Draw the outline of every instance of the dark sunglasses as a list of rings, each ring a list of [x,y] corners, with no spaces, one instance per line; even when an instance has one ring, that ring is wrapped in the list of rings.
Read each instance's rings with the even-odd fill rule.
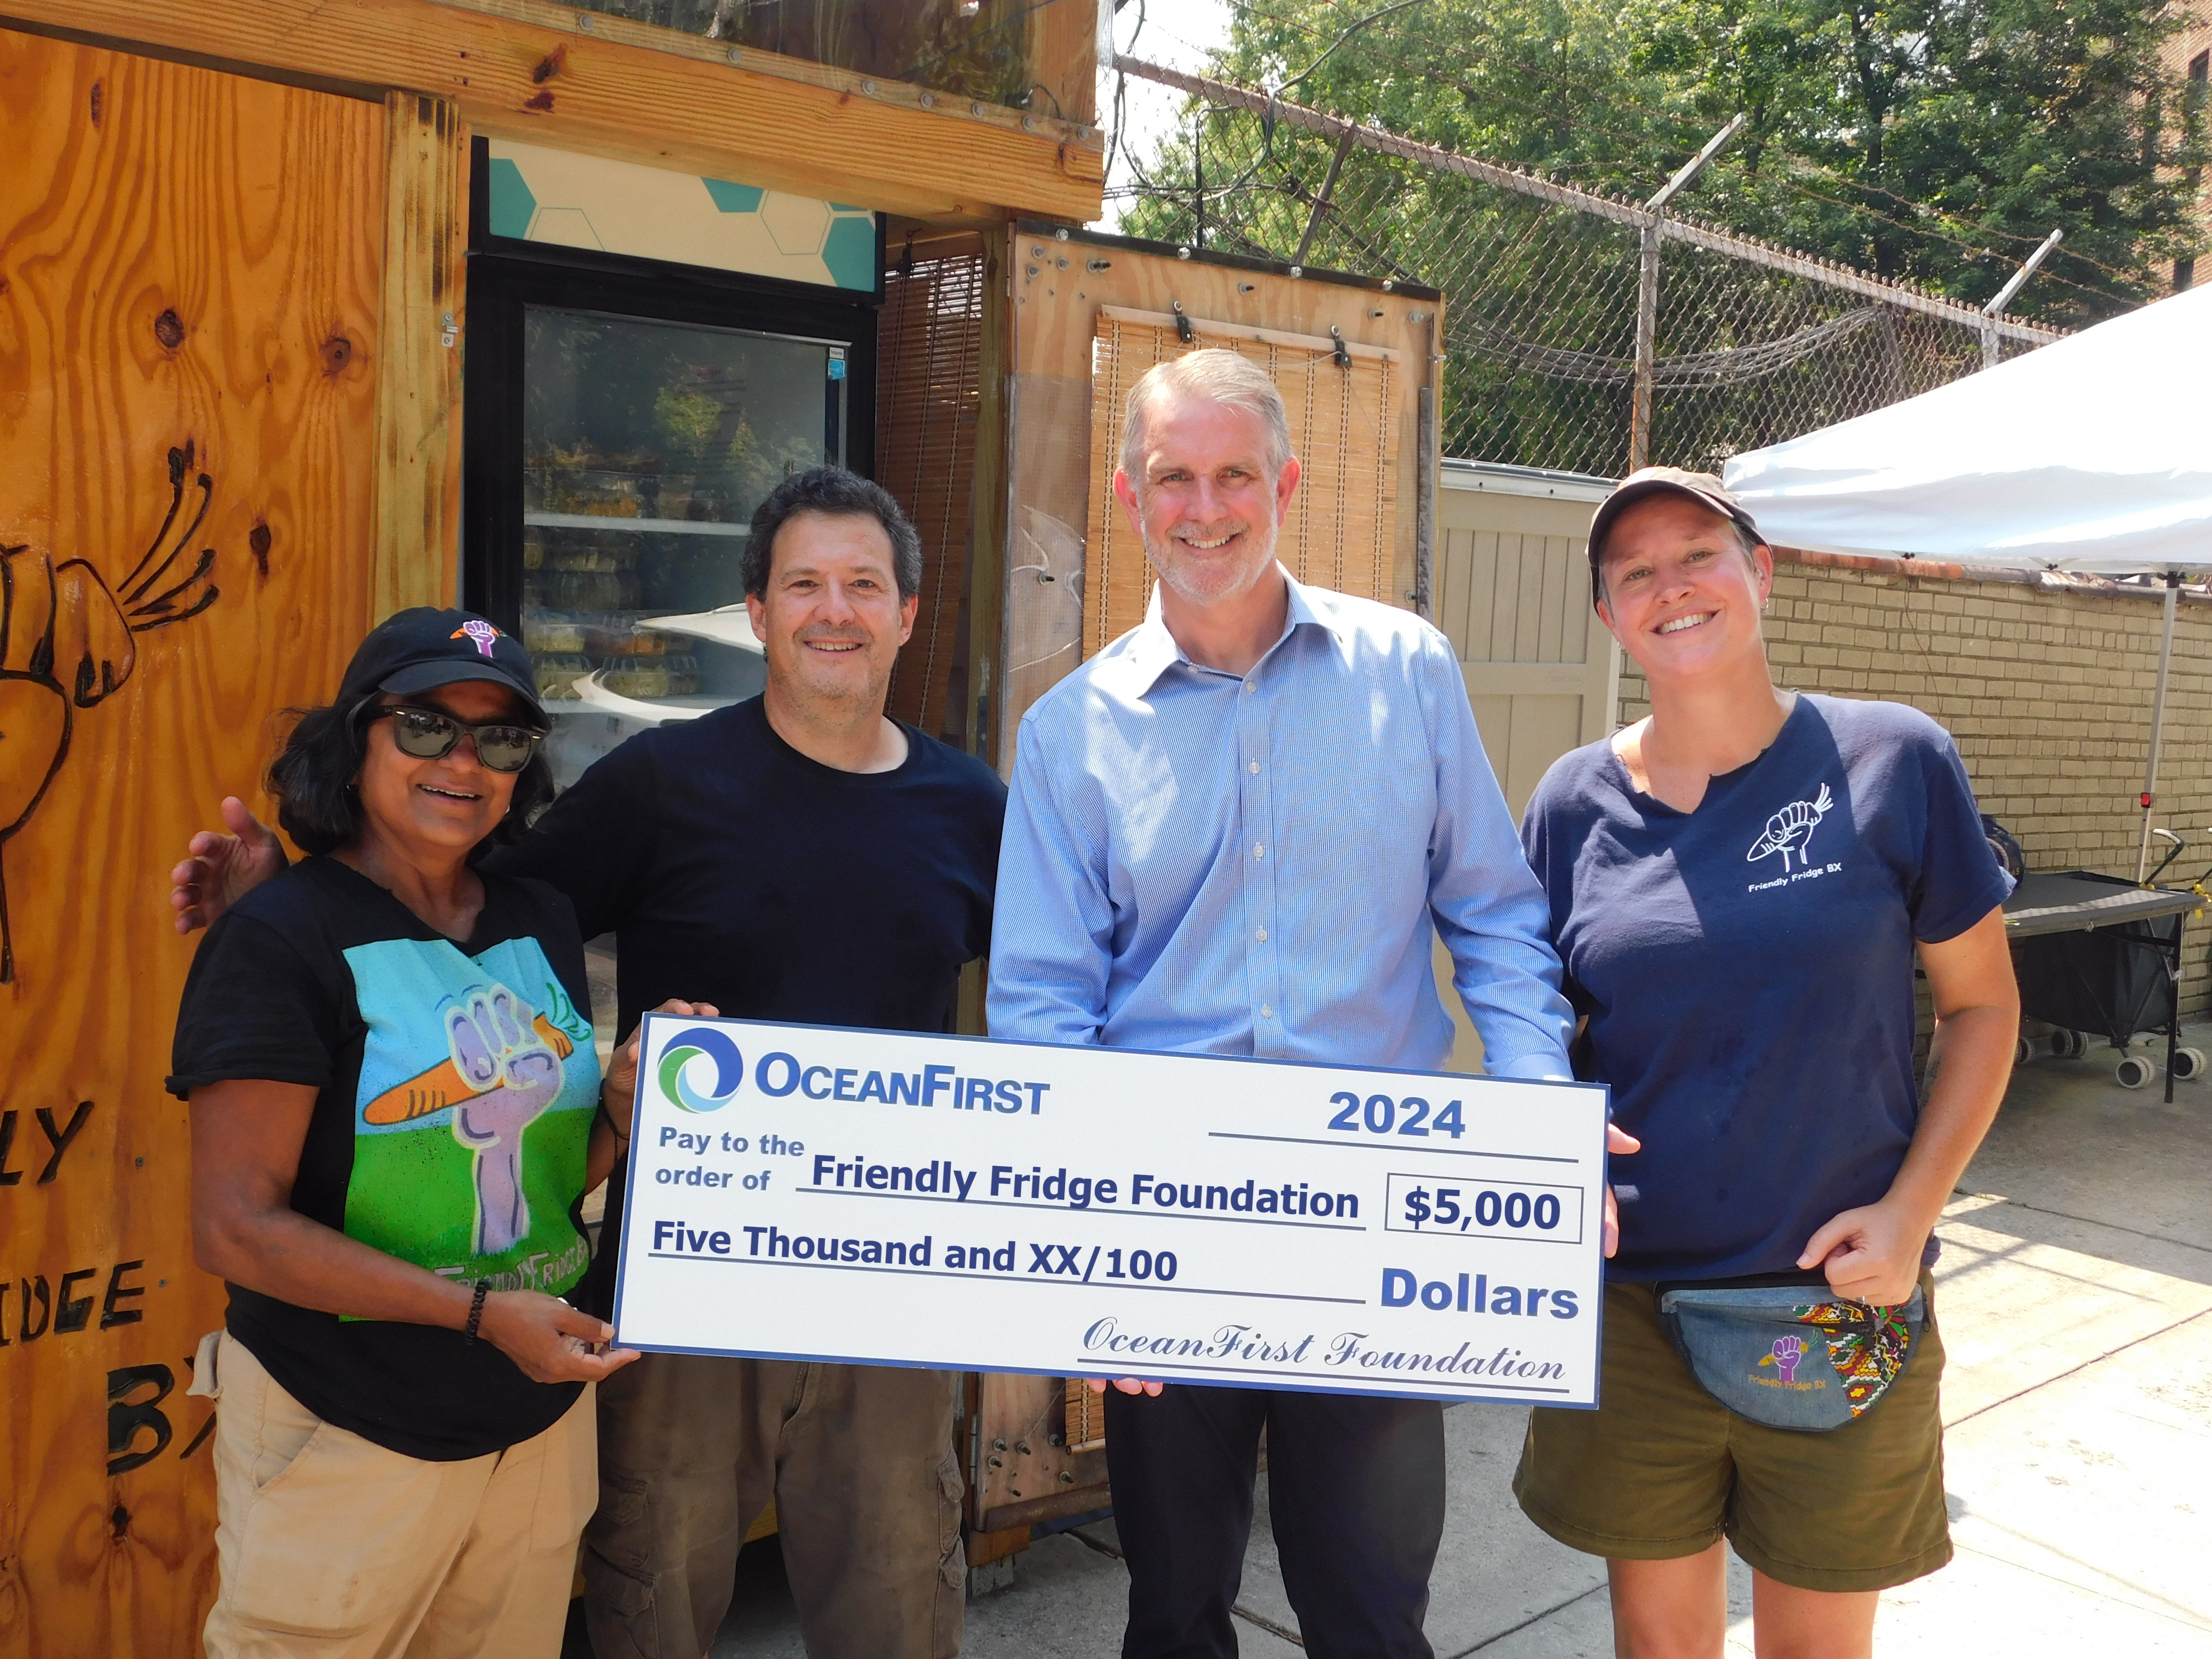
[[[397,748],[410,757],[428,760],[447,757],[465,735],[473,740],[479,762],[489,769],[504,774],[520,773],[529,764],[546,733],[539,730],[508,723],[467,724],[440,711],[400,704],[375,710],[368,716],[370,720],[391,717]]]

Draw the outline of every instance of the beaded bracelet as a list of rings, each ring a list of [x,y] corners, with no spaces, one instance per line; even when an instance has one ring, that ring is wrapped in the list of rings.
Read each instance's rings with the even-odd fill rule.
[[[465,1328],[465,1341],[471,1345],[477,1340],[482,1313],[491,1286],[489,1278],[476,1281],[470,1310]]]

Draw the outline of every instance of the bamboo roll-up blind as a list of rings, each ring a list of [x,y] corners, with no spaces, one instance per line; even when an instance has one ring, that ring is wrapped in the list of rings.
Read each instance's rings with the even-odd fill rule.
[[[919,610],[913,635],[900,653],[890,690],[888,711],[933,736],[957,736],[951,691],[956,664],[963,661],[964,609],[970,547],[972,495],[980,405],[985,255],[981,236],[970,234],[910,247],[885,273],[885,299],[879,320],[877,416],[877,477],[910,516],[921,536],[923,562]]]
[[[1147,368],[1188,351],[1210,347],[1229,348],[1266,368],[1283,393],[1302,478],[1278,537],[1277,556],[1300,582],[1392,603],[1402,373],[1397,351],[1232,324],[1189,319],[1192,339],[1182,341],[1176,316],[1101,306],[1094,340],[1091,487],[1084,608],[1083,655],[1090,655],[1143,620],[1154,579],[1140,539],[1132,529],[1112,489],[1128,393]]]

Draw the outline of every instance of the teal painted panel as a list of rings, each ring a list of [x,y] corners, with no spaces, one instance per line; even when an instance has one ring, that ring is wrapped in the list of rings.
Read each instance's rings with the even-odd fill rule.
[[[762,188],[704,177],[702,181],[718,209],[724,213],[751,213],[759,210],[764,193]]]
[[[493,235],[526,240],[538,204],[519,167],[513,160],[494,157],[489,163],[488,180],[489,230]]]
[[[832,222],[820,253],[834,283],[841,288],[865,291],[875,289],[876,236],[873,219],[841,217]]]

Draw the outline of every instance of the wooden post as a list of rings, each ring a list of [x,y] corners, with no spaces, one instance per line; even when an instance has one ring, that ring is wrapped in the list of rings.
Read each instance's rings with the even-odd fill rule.
[[[1632,473],[1649,465],[1653,385],[1656,357],[1656,328],[1660,269],[1661,216],[1654,210],[1640,232],[1638,294],[1635,327],[1631,427],[1627,471]]]
[[[458,592],[459,481],[460,343],[464,319],[461,254],[465,242],[465,130],[453,103],[425,94],[397,91],[387,95],[387,185],[375,448],[375,526],[370,580],[373,622],[408,606],[452,605]]]
[[[1440,465],[1439,385],[1442,356],[1437,349],[1440,340],[1439,312],[1428,313],[1421,320],[1419,330],[1423,359],[1418,376],[1416,407],[1414,586],[1407,597],[1416,614],[1425,619],[1433,620],[1435,554]]]

